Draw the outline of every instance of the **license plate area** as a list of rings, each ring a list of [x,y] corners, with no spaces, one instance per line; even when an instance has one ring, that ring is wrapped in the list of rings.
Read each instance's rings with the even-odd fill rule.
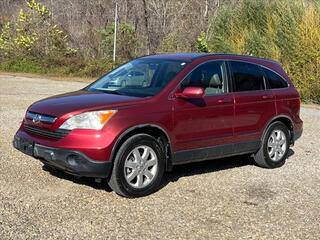
[[[14,141],[14,146],[22,152],[28,155],[33,156],[34,156],[34,142],[30,140],[25,138],[17,137]]]

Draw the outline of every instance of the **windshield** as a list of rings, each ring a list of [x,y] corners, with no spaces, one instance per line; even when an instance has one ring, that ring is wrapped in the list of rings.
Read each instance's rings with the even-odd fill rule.
[[[157,94],[168,85],[175,76],[187,65],[187,61],[156,59],[137,59],[123,65],[114,70],[102,77],[87,88],[88,91],[100,91],[108,93],[115,94],[139,97],[149,97]]]

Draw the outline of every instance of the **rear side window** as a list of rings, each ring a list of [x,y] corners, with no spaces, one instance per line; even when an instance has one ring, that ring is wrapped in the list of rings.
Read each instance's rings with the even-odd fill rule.
[[[263,68],[264,71],[268,82],[271,89],[287,88],[288,87],[288,83],[280,76],[274,72],[267,69]]]
[[[232,71],[234,81],[235,89],[236,92],[251,91],[264,90],[265,88],[263,74],[259,66],[252,64],[243,62],[231,61],[230,63]]]

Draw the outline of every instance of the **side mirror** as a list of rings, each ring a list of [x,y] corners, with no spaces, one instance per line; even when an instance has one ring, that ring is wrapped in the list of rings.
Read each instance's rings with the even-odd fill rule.
[[[200,87],[186,87],[181,93],[177,93],[174,95],[178,98],[191,99],[199,99],[203,98],[204,94],[204,89]]]

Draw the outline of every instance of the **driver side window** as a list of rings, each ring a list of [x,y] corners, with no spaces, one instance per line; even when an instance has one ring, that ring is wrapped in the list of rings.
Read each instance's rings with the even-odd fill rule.
[[[207,96],[219,94],[227,92],[228,86],[225,74],[225,66],[224,62],[220,61],[212,61],[203,64],[198,67],[191,72],[184,80],[181,85],[182,89],[190,86],[197,87],[202,87],[205,91],[205,95]]]

